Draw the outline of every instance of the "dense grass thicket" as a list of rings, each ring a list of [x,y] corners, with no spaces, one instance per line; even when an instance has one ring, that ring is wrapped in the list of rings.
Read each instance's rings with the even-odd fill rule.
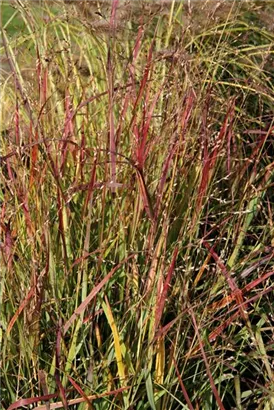
[[[274,33],[274,5],[270,2],[198,2],[52,1],[2,0],[0,188],[1,287],[0,292],[1,314],[1,403],[3,410],[12,409],[176,410],[253,409],[270,410],[274,408],[274,324],[273,285],[274,227]]]

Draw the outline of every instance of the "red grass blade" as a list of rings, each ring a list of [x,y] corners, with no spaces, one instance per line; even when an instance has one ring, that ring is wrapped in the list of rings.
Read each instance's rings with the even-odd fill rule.
[[[236,301],[239,306],[239,308],[241,315],[245,322],[247,319],[247,315],[244,311],[242,307],[241,308],[243,301],[243,296],[241,291],[236,284],[235,280],[234,280],[222,261],[220,259],[216,252],[213,249],[207,242],[203,240],[203,243],[210,253],[221,270],[231,290],[233,297]]]
[[[20,399],[17,401],[11,404],[7,409],[8,410],[12,410],[26,406],[42,401],[47,401],[53,398],[59,397],[57,396],[60,394],[56,393],[52,393],[54,394],[49,394],[44,396],[40,396],[24,399]],[[45,405],[45,410],[47,410],[46,406]]]
[[[69,375],[68,378],[71,383],[77,391],[82,397],[87,404],[89,409],[92,410],[93,410],[93,407],[91,402],[85,393],[79,385],[78,385]]]
[[[90,396],[87,396],[90,401],[105,397],[112,396],[116,396],[126,390],[130,389],[131,388],[126,386],[115,390],[99,394],[95,394]],[[82,403],[86,400],[83,398],[76,398],[78,399],[74,399],[68,400],[68,406],[79,404],[80,403]],[[62,408],[63,406],[61,402],[56,402],[58,403],[52,403],[51,406],[51,410],[59,408]],[[35,408],[32,410],[47,410],[46,406],[42,405]],[[9,410],[13,410],[11,409],[6,409]]]
[[[116,24],[114,23],[116,23],[115,19],[116,21],[116,14],[119,2],[119,0],[112,0],[112,7],[111,11],[110,24],[113,29],[114,29]]]
[[[199,341],[200,349],[202,354],[206,369],[207,375],[208,375],[212,391],[215,397],[216,401],[218,405],[221,410],[225,410],[223,404],[219,395],[212,376],[207,358],[204,350],[203,345],[196,320],[192,307],[190,307],[189,310],[193,323],[195,331],[197,335]]]
[[[145,90],[146,85],[148,81],[149,75],[151,68],[152,60],[152,56],[154,45],[154,40],[153,40],[150,47],[147,58],[146,66],[145,67],[144,74],[142,78],[138,93],[134,103],[132,118],[129,128],[134,128],[135,127],[137,118],[136,117],[136,110],[140,102]]]
[[[29,291],[17,310],[10,321],[7,328],[7,336],[9,335],[16,321],[20,315],[21,313],[28,304],[31,298],[34,296],[35,292],[35,287],[37,286],[33,286]]]
[[[223,321],[219,326],[212,331],[208,337],[208,341],[211,342],[215,341],[217,337],[221,335],[226,328],[239,316],[239,307],[238,305],[231,310],[227,312],[230,313],[237,309],[237,311],[231,316],[228,319]],[[258,294],[249,299],[245,300],[241,305],[240,307],[242,308],[246,308],[250,303],[255,301],[260,298],[265,294],[270,293],[268,292],[273,292],[274,286],[270,286],[270,287],[262,291]],[[186,356],[188,357],[196,353],[200,350],[200,345],[188,352]],[[271,276],[274,272],[269,272],[267,275]],[[204,347],[204,342],[202,342],[202,343]]]
[[[179,371],[175,360],[173,357],[173,362],[175,369],[179,382],[182,392],[190,410],[194,410],[194,407],[193,407],[188,394],[185,387]]]
[[[208,307],[209,312],[210,311],[215,311],[225,307],[235,300],[235,298],[234,294],[226,296],[224,298],[217,302],[215,302]],[[241,291],[243,295],[251,290],[258,285],[263,282],[274,274],[274,271],[270,271],[265,274],[261,277],[254,280],[245,286]]]
[[[48,395],[42,396],[32,397],[34,398],[21,399],[10,405],[7,410],[14,410],[21,407],[26,406],[42,401],[47,401],[54,398],[58,397],[58,393],[54,393]],[[99,394],[95,394],[91,396],[87,396],[89,401],[94,400],[105,397],[111,396],[115,396],[124,391],[131,388],[126,386],[118,389]],[[83,398],[74,399],[68,400],[68,406],[78,404],[83,402],[86,400]],[[50,406],[51,410],[59,408],[63,408],[63,402],[58,402],[56,403],[51,403]],[[33,410],[47,410],[47,405],[42,405],[34,408]]]
[[[150,220],[154,223],[155,221],[155,217],[151,202],[151,200],[147,189],[142,171],[137,168],[136,167],[137,177],[137,178],[142,199],[145,210]]]
[[[179,249],[177,245],[174,250],[172,259],[164,284],[162,292],[159,296],[158,299],[156,306],[155,323],[155,331],[156,331],[160,323],[163,312],[166,299],[172,275],[174,271],[176,261]]]
[[[55,370],[55,377],[56,383],[58,387],[60,397],[64,407],[66,410],[68,409],[68,405],[65,390],[60,379],[60,370],[61,350],[61,341],[62,337],[61,330],[61,319],[58,324],[57,334],[56,345],[56,355],[55,359],[56,363]]]
[[[86,298],[75,311],[68,321],[65,324],[63,330],[63,336],[66,333],[72,324],[77,318],[80,314],[84,312],[86,308],[91,301],[103,287],[110,279],[117,270],[126,262],[130,259],[135,256],[135,254],[131,254],[110,271],[102,280],[99,284],[95,286],[88,296]]]

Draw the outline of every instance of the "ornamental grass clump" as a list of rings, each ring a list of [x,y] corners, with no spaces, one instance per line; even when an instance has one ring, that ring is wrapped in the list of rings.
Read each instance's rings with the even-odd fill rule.
[[[162,3],[136,2],[51,1],[37,2],[16,0],[2,3],[1,183],[0,188],[1,212],[1,388],[3,409],[10,410],[30,405],[39,410],[52,408],[97,409],[269,409],[273,408],[273,263],[274,249],[273,222],[274,132],[273,109],[274,104],[273,35],[269,18],[273,7],[270,3],[235,2],[201,5],[205,18],[199,19],[195,4],[174,1]]]

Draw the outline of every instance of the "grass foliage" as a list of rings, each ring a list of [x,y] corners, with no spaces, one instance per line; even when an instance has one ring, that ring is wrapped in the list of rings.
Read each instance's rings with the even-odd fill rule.
[[[274,169],[273,154],[274,60],[273,7],[270,3],[214,2],[168,2],[160,4],[145,2],[44,1],[35,3],[17,0],[2,3],[2,57],[1,186],[0,190],[1,210],[1,378],[2,408],[10,410],[30,405],[37,409],[69,408],[102,410],[113,409],[155,410],[196,409],[274,409],[273,342]]]

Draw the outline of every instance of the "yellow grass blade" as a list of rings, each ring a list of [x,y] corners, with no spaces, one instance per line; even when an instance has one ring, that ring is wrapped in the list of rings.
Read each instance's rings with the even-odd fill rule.
[[[109,304],[108,298],[105,295],[105,302],[102,302],[102,306],[112,332],[114,340],[114,346],[117,365],[118,369],[118,373],[121,384],[121,388],[126,386],[128,381],[127,379],[125,366],[123,360],[123,356],[122,351],[126,352],[125,351],[125,346],[121,343],[118,331],[112,312],[111,308]],[[126,393],[124,395],[124,400],[126,408],[128,408],[128,399]]]

